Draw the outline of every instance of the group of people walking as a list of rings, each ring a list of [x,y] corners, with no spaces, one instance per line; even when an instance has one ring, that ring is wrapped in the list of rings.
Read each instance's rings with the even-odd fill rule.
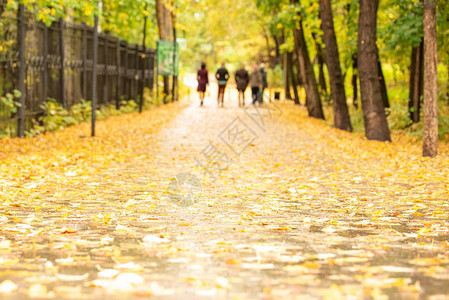
[[[261,66],[254,65],[252,72],[249,74],[242,63],[240,69],[235,72],[235,79],[236,85],[239,95],[238,97],[239,101],[239,106],[245,106],[245,91],[250,85],[252,93],[252,104],[254,105],[257,103],[262,104],[263,100],[264,90],[268,87],[267,78],[267,74],[265,70],[265,66],[262,62]],[[217,79],[218,89],[217,98],[218,106],[224,106],[224,96],[227,83],[230,78],[229,73],[223,62],[221,66],[216,72],[215,77]],[[198,86],[197,90],[199,94],[200,101],[200,105],[203,106],[206,91],[206,87],[209,83],[208,72],[205,63],[202,63],[201,67],[197,74]]]

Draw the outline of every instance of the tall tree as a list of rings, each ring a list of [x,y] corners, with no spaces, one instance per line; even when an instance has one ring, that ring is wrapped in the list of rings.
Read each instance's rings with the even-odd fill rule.
[[[358,52],[358,65],[361,93],[362,108],[364,117],[365,129],[365,134],[368,139],[372,140],[387,141],[391,141],[389,129],[384,109],[379,78],[377,46],[376,47],[377,33],[377,13],[379,0],[360,0],[359,17]]]
[[[290,81],[291,72],[288,70],[290,69],[288,59],[288,54],[286,50],[283,54],[283,80],[285,95],[285,99],[287,100],[291,100],[292,98],[290,90]]]
[[[274,65],[278,65],[281,64],[281,55],[280,48],[281,40],[280,42],[281,37],[278,35],[273,34],[273,39],[275,43],[275,52]]]
[[[287,62],[288,67],[289,79],[290,79],[294,94],[294,100],[295,104],[300,104],[300,100],[298,90],[298,84],[296,79],[297,77],[295,76],[293,60],[293,52],[288,52],[287,54],[288,58],[287,56],[288,64]]]
[[[301,71],[298,67],[296,71],[296,81],[300,87],[304,87],[303,77],[300,72]],[[298,58],[295,52],[294,51],[293,59],[293,63],[295,66],[299,66]]]
[[[421,97],[423,93],[423,73],[424,45],[422,41],[417,47],[413,47],[411,57],[410,73],[409,94],[409,105],[410,119],[415,123],[419,122],[420,118],[421,101]]]
[[[438,97],[437,93],[438,89],[437,74],[437,54],[436,21],[436,0],[424,0],[424,15],[423,19],[424,35],[424,120],[423,143],[423,156],[434,157],[437,155],[438,149]]]
[[[352,131],[352,127],[348,109],[344,84],[344,79],[342,75],[337,41],[334,29],[332,8],[330,0],[320,0],[320,14],[322,21],[322,26],[324,34],[324,40],[326,48],[325,52],[328,70],[329,70],[330,84],[333,101],[334,119],[334,125],[335,127],[343,130]]]
[[[309,116],[321,119],[324,119],[324,114],[322,109],[322,105],[313,68],[311,63],[310,58],[305,39],[300,9],[297,14],[298,19],[298,24],[294,27],[294,31],[295,49],[296,50],[299,64],[298,69],[302,77],[304,85],[306,94],[306,107],[307,107]],[[300,5],[299,0],[291,0],[291,4]]]
[[[325,78],[324,73],[324,67],[325,63],[324,56],[323,51],[324,53],[322,46],[318,40],[317,34],[313,31],[312,36],[315,44],[316,52],[316,61],[318,64],[319,72],[318,79],[318,83],[320,88],[323,95],[327,96],[327,87]]]

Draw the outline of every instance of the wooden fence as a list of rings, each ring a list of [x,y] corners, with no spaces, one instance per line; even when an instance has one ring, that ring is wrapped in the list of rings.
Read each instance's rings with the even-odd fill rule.
[[[41,23],[34,21],[34,16],[26,14],[23,10],[19,9],[16,16],[4,12],[0,19],[0,96],[18,90],[22,92],[20,100],[22,107],[16,112],[11,111],[11,107],[0,103],[0,135],[23,136],[24,132],[32,126],[32,120],[36,120],[43,112],[41,105],[50,98],[57,100],[66,110],[83,99],[92,100],[94,29],[85,24],[71,23],[60,20],[48,27]],[[108,34],[100,33],[98,42],[97,81],[97,106],[114,104],[118,109],[122,101],[131,99],[138,100],[143,86],[152,90],[154,79],[155,49],[145,49],[141,46],[128,43]]]

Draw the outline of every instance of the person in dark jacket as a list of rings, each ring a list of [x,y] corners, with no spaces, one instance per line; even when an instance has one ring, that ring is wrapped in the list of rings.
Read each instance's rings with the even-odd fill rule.
[[[219,106],[221,102],[221,104],[222,108],[223,106],[224,97],[226,85],[229,78],[229,74],[226,68],[224,63],[222,63],[221,68],[218,69],[216,73],[216,77],[218,85],[218,97],[217,101]]]
[[[243,64],[242,64],[240,69],[236,72],[235,77],[237,88],[239,94],[238,96],[239,102],[239,106],[244,106],[245,104],[245,91],[248,85],[249,81],[249,74],[245,69]]]
[[[259,98],[260,97],[259,94],[262,87],[262,77],[257,65],[254,65],[254,68],[250,75],[250,81],[252,93],[253,105],[255,105]]]
[[[198,70],[197,76],[198,86],[197,90],[199,94],[199,97],[201,102],[200,106],[202,106],[204,101],[206,89],[206,85],[210,84],[209,83],[208,76],[208,71],[207,71],[205,63],[202,63],[201,65],[201,69]]]
[[[259,103],[263,104],[262,103],[264,102],[264,91],[268,86],[267,78],[267,74],[265,70],[265,65],[263,62],[260,66],[260,71],[262,78],[262,87],[261,89]]]

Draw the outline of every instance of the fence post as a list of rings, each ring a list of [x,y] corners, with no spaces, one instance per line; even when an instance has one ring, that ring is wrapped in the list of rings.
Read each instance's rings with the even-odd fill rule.
[[[127,78],[128,72],[129,63],[128,50],[128,44],[129,43],[125,42],[125,46],[124,53],[125,51],[124,62],[124,74],[123,87],[123,91],[126,97],[126,101],[130,99],[129,87],[129,83]]]
[[[121,46],[120,39],[117,38],[116,47],[116,58],[117,68],[116,87],[116,108],[117,110],[120,109],[120,75],[121,53],[120,48]]]
[[[60,99],[62,106],[67,109],[65,98],[65,79],[64,68],[65,54],[64,33],[64,22],[63,18],[59,18],[60,31],[60,35],[59,39],[60,43],[60,59],[61,63],[60,68],[60,94],[61,92]]]
[[[104,57],[104,77],[103,96],[103,104],[107,104],[109,103],[108,100],[108,35],[106,34],[104,34],[104,49],[103,53]]]
[[[176,38],[177,40],[176,29],[176,17],[177,17],[173,10],[172,9],[171,14],[173,21],[174,26],[173,27],[173,41],[174,45],[173,64],[173,76],[172,81],[173,79],[172,86],[172,102],[177,101],[176,97],[177,79],[176,71],[177,47],[177,43]],[[175,10],[176,12],[176,8],[175,6]]]
[[[141,66],[141,71],[142,71],[140,83],[140,96],[139,109],[139,113],[141,113],[143,108],[144,100],[144,95],[145,75],[145,71],[146,51],[146,37],[147,21],[148,17],[144,17],[143,37],[142,45]],[[147,10],[148,4],[145,5],[145,10]]]
[[[154,80],[155,74],[154,70],[155,64],[155,52],[152,50],[151,49],[149,53],[148,68],[149,72],[148,85],[151,91],[152,97],[154,97]]]
[[[18,47],[19,53],[18,60],[19,64],[18,81],[18,88],[21,93],[21,95],[19,99],[20,105],[18,109],[18,122],[17,131],[18,137],[24,137],[25,125],[25,101],[26,97],[25,84],[25,67],[26,69],[25,60],[25,21],[24,12],[25,8],[23,4],[20,4],[18,10]]]
[[[150,65],[151,53],[149,49],[146,50],[145,58],[146,56],[145,67],[145,74],[149,74],[145,77],[145,87],[150,88],[149,84],[150,72]]]
[[[47,99],[47,81],[48,61],[48,29],[44,22],[41,24],[45,27],[43,27],[43,54],[42,79],[42,101],[45,103]]]
[[[82,83],[82,91],[84,100],[87,100],[87,26],[84,22],[83,24],[82,39],[82,56],[83,64]]]
[[[139,81],[140,83],[140,90],[139,92],[140,96],[139,109],[139,113],[141,113],[143,109],[144,102],[144,98],[145,78],[145,69],[146,55],[145,51],[143,51],[140,56],[140,61],[141,77]]]
[[[95,15],[94,20],[94,35],[93,56],[93,75],[92,96],[92,101],[91,122],[91,136],[93,137],[95,136],[95,132],[96,110],[96,95],[97,73],[97,65],[98,43],[98,17],[99,16]]]

